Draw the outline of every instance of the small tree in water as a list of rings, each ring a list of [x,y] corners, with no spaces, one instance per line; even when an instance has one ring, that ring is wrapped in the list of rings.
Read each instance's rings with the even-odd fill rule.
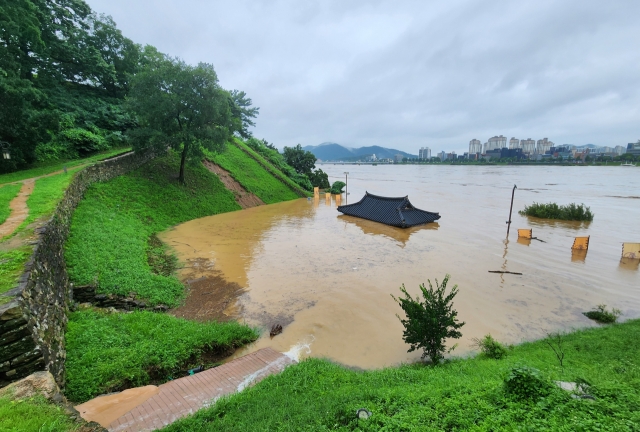
[[[455,346],[447,351],[445,345],[445,339],[450,338],[458,339],[463,335],[458,330],[466,323],[457,321],[457,311],[453,309],[452,301],[458,292],[456,285],[451,289],[450,293],[446,295],[446,286],[450,277],[448,273],[440,285],[436,279],[436,289],[428,279],[429,286],[428,290],[423,283],[419,286],[425,299],[421,300],[419,294],[414,300],[403,285],[400,289],[405,297],[399,299],[392,295],[393,299],[397,302],[406,314],[406,319],[399,318],[405,329],[403,335],[404,341],[411,346],[408,353],[422,348],[424,351],[422,357],[429,357],[435,365],[444,357],[444,352],[450,352]]]

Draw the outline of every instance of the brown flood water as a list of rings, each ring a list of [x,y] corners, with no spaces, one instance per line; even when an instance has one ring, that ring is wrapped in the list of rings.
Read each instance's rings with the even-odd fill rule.
[[[325,357],[353,367],[376,368],[419,359],[419,353],[407,353],[408,346],[402,341],[402,327],[395,315],[402,312],[389,294],[397,295],[402,283],[415,295],[419,284],[451,274],[450,284],[460,286],[454,305],[465,324],[454,356],[471,351],[471,339],[489,333],[506,344],[542,337],[548,332],[595,325],[580,313],[602,303],[623,310],[623,319],[640,317],[640,273],[637,262],[621,262],[621,242],[639,242],[640,200],[636,199],[640,184],[640,170],[620,167],[535,167],[355,166],[321,165],[333,181],[344,178],[341,172],[349,170],[349,202],[359,201],[365,191],[386,196],[408,196],[416,207],[441,213],[439,223],[403,230],[339,214],[333,200],[299,200],[249,209],[190,221],[161,234],[160,238],[174,248],[185,265],[180,277],[190,282],[191,296],[175,314],[201,320],[234,318],[265,329],[260,340],[235,354],[240,355],[266,346],[295,355]],[[591,224],[532,220],[518,215],[516,211],[533,202],[586,203],[596,215]],[[574,236],[591,236],[589,252],[581,255],[570,253]],[[512,184],[517,184],[510,241],[504,242]],[[517,240],[517,228],[533,228],[533,235],[547,242]],[[277,322],[285,328],[282,334],[270,339],[269,328]],[[489,269],[522,272],[523,276],[488,273]]]

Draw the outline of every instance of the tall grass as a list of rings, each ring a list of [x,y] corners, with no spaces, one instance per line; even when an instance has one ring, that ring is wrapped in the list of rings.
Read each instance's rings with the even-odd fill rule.
[[[214,405],[168,427],[165,431],[329,431],[487,431],[500,430],[625,431],[640,430],[640,345],[637,340],[640,330],[640,319],[618,325],[581,331],[564,336],[566,343],[564,368],[560,368],[554,354],[542,340],[514,347],[504,359],[498,360],[481,357],[453,360],[436,367],[420,364],[395,367],[372,371],[353,371],[325,360],[311,359],[287,368],[282,374],[270,377],[243,392],[220,400]],[[512,398],[505,390],[504,383],[508,372],[519,364],[540,370],[544,380],[551,390],[548,396],[526,400]],[[551,385],[553,380],[588,383],[588,391],[595,399],[572,398],[570,394]],[[374,414],[367,420],[357,420],[355,414],[358,408],[365,408]]]
[[[18,279],[23,272],[25,263],[26,263],[31,255],[33,250],[32,246],[23,246],[21,247],[7,251],[0,251],[0,295],[10,290],[15,287]],[[2,304],[1,299],[0,304]]]
[[[70,233],[65,249],[65,257],[70,278],[76,285],[97,284],[99,293],[111,293],[123,295],[134,292],[151,304],[163,303],[170,306],[176,306],[183,297],[184,287],[175,276],[165,276],[153,273],[148,261],[149,240],[152,235],[180,223],[197,218],[240,209],[232,193],[226,189],[216,175],[208,171],[200,164],[187,167],[185,185],[178,183],[179,158],[174,154],[154,160],[136,170],[107,182],[94,184],[88,189],[73,216]]]
[[[166,314],[141,311],[129,313],[106,313],[91,309],[85,309],[71,313],[66,335],[67,353],[67,383],[65,393],[70,400],[78,402],[87,400],[106,392],[121,390],[126,387],[147,385],[152,378],[165,382],[172,374],[196,364],[203,352],[221,350],[240,346],[256,339],[258,335],[255,330],[235,322],[215,323],[200,323],[179,318]]]
[[[583,221],[592,221],[594,216],[589,207],[584,206],[584,204],[577,205],[574,203],[567,205],[559,205],[555,203],[550,203],[544,204],[535,202],[530,206],[526,206],[523,210],[519,211],[519,214],[525,216],[531,216],[541,218],[564,220]]]

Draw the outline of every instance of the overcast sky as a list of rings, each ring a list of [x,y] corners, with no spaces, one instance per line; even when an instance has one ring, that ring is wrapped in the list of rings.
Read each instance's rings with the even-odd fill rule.
[[[640,139],[640,0],[530,0],[366,1],[235,0],[231,1],[181,0],[87,0],[94,11],[111,15],[125,35],[138,43],[153,45],[163,52],[192,63],[205,62],[214,64],[223,88],[244,90],[261,111],[253,134],[279,146],[314,145],[328,141],[352,147],[379,145],[416,153],[421,146],[429,146],[433,151],[448,150],[467,151],[469,140],[476,138],[484,142],[494,135],[538,139],[547,137],[556,143],[622,145]]]

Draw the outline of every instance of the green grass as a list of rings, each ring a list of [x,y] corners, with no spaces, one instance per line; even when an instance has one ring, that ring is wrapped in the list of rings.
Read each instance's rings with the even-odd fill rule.
[[[0,430],[8,432],[66,432],[78,429],[78,424],[72,421],[62,408],[49,402],[41,396],[27,399],[22,399],[14,401],[7,397],[0,398]]]
[[[233,143],[228,143],[223,153],[216,154],[209,154],[209,159],[219,165],[226,170],[230,172],[231,176],[242,185],[245,189],[259,197],[263,201],[268,204],[289,200],[296,199],[300,197],[289,187],[277,179],[257,162],[252,159]]]
[[[98,153],[87,158],[67,161],[56,161],[49,163],[45,163],[41,165],[28,169],[0,175],[0,184],[10,183],[44,175],[63,170],[65,166],[69,168],[75,167],[79,165],[96,162],[130,150],[130,148],[120,148]]]
[[[311,359],[286,369],[282,374],[270,377],[241,393],[220,400],[213,406],[168,427],[166,431],[354,431],[491,431],[495,430],[622,431],[640,431],[640,319],[625,323],[572,333],[565,336],[565,352],[564,369],[560,367],[554,354],[543,340],[514,347],[502,361],[484,358],[457,359],[435,367],[426,365],[410,365],[374,371],[353,371],[325,360]],[[509,370],[520,364],[539,369],[544,380],[582,381],[590,384],[589,392],[596,400],[570,398],[568,393],[553,387],[547,396],[527,400],[517,399],[505,393],[504,380]],[[355,413],[358,408],[366,408],[374,414],[367,420],[355,420]]]
[[[179,160],[175,155],[155,159],[139,169],[104,183],[95,183],[88,189],[73,216],[69,238],[66,244],[65,257],[70,278],[75,285],[97,284],[98,292],[126,295],[133,291],[151,304],[178,305],[183,296],[184,287],[175,276],[164,276],[153,273],[149,263],[147,251],[154,248],[148,243],[152,235],[182,222],[206,216],[240,209],[232,193],[226,189],[217,176],[200,165],[187,167],[185,185],[178,183],[177,178]]]
[[[32,254],[33,248],[30,246],[21,246],[23,247],[7,251],[0,251],[0,294],[4,293],[15,287],[18,279],[24,270],[24,266]]]
[[[540,204],[542,203],[534,203],[530,206],[525,206],[524,210],[519,211],[519,214],[525,216],[531,216],[541,218],[564,220],[585,221],[592,221],[594,216],[589,207],[584,206],[583,204],[577,205],[573,203],[565,206],[554,203]]]
[[[0,187],[0,224],[4,223],[10,215],[10,209],[9,205],[12,200],[16,197],[22,186],[22,184],[13,184]]]
[[[71,313],[66,335],[67,357],[67,376],[66,395],[71,401],[82,402],[105,392],[116,391],[129,387],[146,385],[152,381],[165,381],[173,374],[198,364],[199,356],[206,351],[217,351],[239,346],[255,340],[258,336],[255,330],[235,322],[215,323],[199,323],[178,318],[165,314],[141,311],[137,312],[108,314],[90,308]]]

